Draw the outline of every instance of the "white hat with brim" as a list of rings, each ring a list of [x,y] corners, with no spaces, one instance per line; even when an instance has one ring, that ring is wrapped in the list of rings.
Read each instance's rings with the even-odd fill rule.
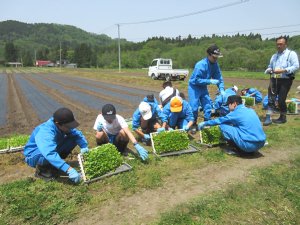
[[[152,113],[150,104],[149,104],[146,102],[141,102],[139,106],[139,111],[141,114],[143,119],[146,120],[150,120],[148,119],[152,118]]]

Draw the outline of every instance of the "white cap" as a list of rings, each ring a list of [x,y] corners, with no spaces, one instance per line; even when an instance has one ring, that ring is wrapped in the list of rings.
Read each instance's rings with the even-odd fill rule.
[[[139,106],[139,110],[144,120],[148,120],[152,117],[152,113],[150,104],[149,104],[146,102],[141,102]]]
[[[232,88],[236,93],[238,92],[238,88],[235,84]]]
[[[173,94],[174,90],[173,87],[171,87],[167,86],[165,89],[160,92],[160,97],[162,102],[166,101],[164,100],[166,99]]]
[[[298,93],[296,94],[300,93],[300,86],[298,86],[297,89],[296,93]]]

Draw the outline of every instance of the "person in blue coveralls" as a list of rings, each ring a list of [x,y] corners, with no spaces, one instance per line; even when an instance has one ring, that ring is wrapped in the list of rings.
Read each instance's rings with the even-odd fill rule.
[[[36,169],[35,176],[43,179],[47,181],[55,179],[55,172],[62,171],[68,174],[70,180],[76,183],[80,183],[80,174],[64,160],[72,151],[77,145],[81,148],[81,153],[88,152],[88,143],[82,132],[76,129],[80,124],[75,119],[72,111],[67,108],[60,108],[55,111],[52,117],[47,121],[36,127],[32,133],[24,149],[25,162],[30,166]]]
[[[268,95],[266,95],[263,99],[262,103],[263,105],[263,109],[266,110],[268,109]],[[277,111],[278,111],[278,96],[276,96],[275,101],[275,106],[274,110]]]
[[[186,131],[189,131],[194,122],[193,112],[192,111],[191,107],[187,101],[183,99],[179,96],[175,96],[174,98],[173,96],[169,103],[165,105],[163,109],[163,113],[167,116],[168,120],[168,126],[173,129],[178,128],[178,129],[182,129]]]
[[[157,101],[153,95],[147,95],[143,100],[139,105],[139,106],[135,111],[132,118],[132,128],[135,133],[141,138],[144,143],[145,141],[147,145],[151,145],[150,140],[151,140],[150,133],[152,132],[161,131],[165,130],[167,121],[167,118],[159,106]]]
[[[142,160],[146,160],[148,157],[148,152],[142,146],[138,144],[135,138],[129,129],[127,124],[124,118],[116,113],[116,108],[111,104],[105,104],[102,108],[102,113],[98,115],[94,124],[94,130],[96,130],[96,141],[97,145],[100,145],[108,143],[115,145],[119,152],[123,155],[127,155],[126,151],[129,140],[132,142],[135,148]]]
[[[259,103],[262,102],[262,96],[261,92],[254,88],[245,88],[241,90],[241,96],[252,97],[256,98],[255,99],[255,103]]]
[[[213,107],[218,115],[223,116],[227,115],[230,111],[228,105],[226,105],[227,100],[229,96],[234,95],[236,95],[238,91],[238,87],[234,85],[235,86],[226,89],[225,92],[225,96],[220,95],[220,94],[216,96],[213,106]]]
[[[258,116],[254,110],[243,105],[241,97],[237,95],[233,95],[228,97],[227,103],[230,109],[230,113],[223,117],[218,118],[213,120],[205,121],[198,124],[198,129],[201,130],[206,126],[211,126],[220,125],[220,129],[222,133],[225,140],[230,143],[236,146],[236,150],[248,153],[256,152],[257,151],[264,146],[266,140],[266,136],[264,132],[260,121]]]
[[[189,103],[192,108],[193,116],[195,120],[195,125],[197,122],[199,105],[201,104],[204,114],[204,121],[211,119],[211,114],[212,106],[211,101],[207,87],[207,85],[217,85],[220,93],[225,97],[224,84],[220,68],[217,62],[218,58],[223,56],[222,55],[219,49],[216,45],[211,45],[207,50],[207,57],[197,62],[194,69],[189,81],[188,88]]]

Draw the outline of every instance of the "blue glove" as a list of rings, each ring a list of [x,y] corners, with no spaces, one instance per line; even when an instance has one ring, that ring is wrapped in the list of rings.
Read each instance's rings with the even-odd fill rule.
[[[290,100],[293,102],[297,102],[300,101],[296,98],[291,98]]]
[[[158,133],[165,131],[165,128],[163,127],[159,128],[157,130]]]
[[[88,147],[84,147],[86,148],[81,148],[80,152],[83,154],[88,152],[89,151]]]
[[[79,183],[81,178],[80,179],[80,175],[73,167],[71,170],[67,171],[68,175],[70,180],[75,183]]]
[[[143,160],[147,159],[148,157],[148,152],[140,145],[138,144],[134,144],[136,145],[134,146],[137,151],[142,159]]]
[[[170,131],[173,131],[174,129],[170,127],[169,128],[168,130]]]
[[[219,84],[219,80],[215,79],[211,79],[210,82],[210,84],[216,85]]]
[[[144,139],[147,141],[151,139],[150,135],[148,134],[144,134]]]
[[[102,131],[103,129],[103,125],[100,121],[97,126],[97,131]]]
[[[198,125],[198,130],[202,130],[204,128],[205,124],[205,122],[200,122]]]
[[[183,127],[183,130],[188,131],[190,131],[188,130],[190,129],[187,125]]]

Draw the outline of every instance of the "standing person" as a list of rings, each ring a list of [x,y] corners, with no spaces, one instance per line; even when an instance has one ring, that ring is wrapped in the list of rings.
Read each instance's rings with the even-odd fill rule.
[[[282,36],[281,36],[276,39],[277,51],[271,58],[270,63],[267,68],[265,72],[266,74],[270,74],[270,82],[268,90],[268,109],[266,115],[266,119],[264,122],[265,126],[272,124],[271,116],[272,112],[275,107],[276,96],[278,95],[278,105],[280,113],[280,117],[273,122],[279,124],[286,123],[286,115],[287,111],[286,98],[295,77],[295,73],[299,68],[299,61],[296,52],[292,51],[287,48],[287,38]]]
[[[253,109],[248,108],[242,104],[242,98],[237,95],[233,95],[228,97],[227,103],[230,109],[230,113],[223,117],[218,118],[213,120],[206,121],[199,123],[198,128],[200,130],[207,126],[211,126],[220,125],[220,129],[222,133],[225,140],[234,145],[241,151],[250,153],[257,151],[264,146],[266,140],[266,136],[262,128],[259,118],[256,113]]]
[[[157,103],[158,102],[154,100],[153,95],[152,95],[145,97],[141,103],[140,103],[138,108],[135,111],[132,118],[132,128],[139,137],[148,144],[150,145],[150,133],[153,132],[160,131],[158,132],[165,130],[166,125],[167,121],[167,117],[166,116],[160,108]],[[160,123],[161,121],[162,125]]]
[[[217,95],[213,104],[213,108],[215,109],[216,113],[220,115],[220,116],[224,116],[228,114],[230,111],[228,105],[226,105],[227,100],[229,96],[234,95],[236,95],[238,91],[238,87],[234,85],[234,86],[225,90],[225,95],[224,97],[219,94],[220,95]]]
[[[183,99],[179,96],[176,96],[171,99],[169,103],[164,107],[163,112],[167,117],[168,119],[168,125],[173,129],[177,128],[180,129],[184,129],[185,131],[189,131],[194,122],[193,112],[192,111],[191,107],[187,101]]]
[[[119,152],[126,155],[125,151],[130,140],[133,144],[139,155],[144,160],[148,158],[148,152],[141,146],[140,146],[131,132],[128,127],[128,125],[123,117],[117,114],[115,107],[111,104],[107,104],[102,107],[102,114],[98,115],[94,124],[94,130],[96,130],[96,136],[95,134],[97,144],[100,145],[110,143],[116,146]]]
[[[77,145],[81,148],[81,153],[88,152],[88,143],[82,132],[76,129],[80,124],[75,119],[71,110],[67,108],[59,108],[49,120],[36,127],[32,133],[29,140],[25,146],[24,149],[25,162],[30,166],[36,169],[35,176],[43,179],[47,181],[55,179],[55,168],[67,173],[70,180],[76,183],[80,182],[80,174],[64,160],[72,151]]]
[[[189,102],[192,108],[193,114],[195,121],[196,125],[198,114],[198,110],[200,103],[202,107],[204,112],[204,121],[211,119],[211,114],[212,106],[211,101],[207,87],[207,85],[217,85],[222,96],[225,96],[224,88],[224,84],[220,68],[217,62],[218,58],[223,56],[222,55],[219,49],[216,45],[211,45],[207,50],[207,57],[203,59],[196,63],[195,67],[188,84],[188,90]]]
[[[241,90],[241,96],[252,97],[256,98],[255,99],[255,102],[258,103],[262,102],[262,98],[263,100],[261,92],[254,88],[245,88]]]
[[[172,86],[172,82],[170,81],[165,81],[162,86],[163,88],[163,89],[159,94],[160,104],[161,102],[162,107],[163,107],[169,102],[171,98],[175,96],[179,96],[180,93],[179,93],[178,89],[173,88]]]

